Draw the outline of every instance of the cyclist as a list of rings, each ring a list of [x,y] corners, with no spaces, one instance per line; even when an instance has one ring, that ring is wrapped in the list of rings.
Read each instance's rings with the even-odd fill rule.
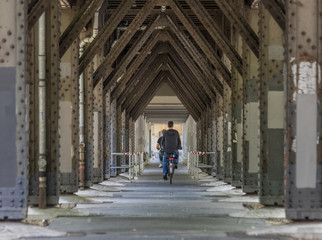
[[[175,165],[175,169],[177,166],[179,158],[179,154],[178,150],[182,148],[181,143],[180,136],[177,130],[173,129],[174,125],[173,121],[169,121],[168,124],[168,130],[164,132],[162,140],[161,145],[162,146],[164,151],[163,162],[163,180],[167,180],[168,167],[169,155],[173,152],[176,156],[174,160]]]
[[[164,128],[161,132],[161,136],[158,138],[157,142],[156,149],[159,150],[159,162],[160,160],[159,168],[162,168],[163,156],[164,153],[163,148],[161,143],[162,141],[163,135],[166,130]]]

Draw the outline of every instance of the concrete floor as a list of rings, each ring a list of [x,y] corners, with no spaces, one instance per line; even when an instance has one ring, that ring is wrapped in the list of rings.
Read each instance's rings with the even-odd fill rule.
[[[157,163],[151,163],[144,171],[143,175],[131,183],[125,178],[121,176],[109,180],[73,195],[63,195],[57,207],[44,210],[36,208],[29,208],[28,217],[24,222],[0,222],[0,239],[70,239],[88,240],[93,239],[111,239],[115,240],[128,239],[172,239],[176,240],[203,239],[233,240],[242,239],[278,239],[282,240],[297,239],[322,239],[322,222],[294,223],[285,219],[284,208],[269,208],[261,206],[256,195],[246,195],[237,189],[201,172],[199,181],[193,181],[186,168],[182,164],[175,173],[173,185],[162,179],[162,170],[157,167]]]

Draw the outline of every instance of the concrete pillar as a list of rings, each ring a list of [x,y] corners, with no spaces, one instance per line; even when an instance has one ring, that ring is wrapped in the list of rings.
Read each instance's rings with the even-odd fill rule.
[[[48,205],[53,205],[58,203],[60,190],[59,171],[59,130],[58,126],[59,112],[59,76],[60,60],[59,56],[60,16],[60,6],[59,1],[51,1],[47,9],[46,14],[46,86],[46,149],[47,154],[46,158],[47,198],[46,200]],[[28,53],[34,52],[29,55],[30,65],[28,69],[28,74],[31,86],[29,92],[30,101],[29,112],[30,116],[29,121],[30,128],[29,135],[29,192],[28,203],[38,205],[38,182],[39,178],[38,165],[39,139],[38,134],[38,114],[39,110],[38,97],[38,42],[37,38],[38,34],[37,24],[30,33],[30,46]]]
[[[283,71],[284,60],[283,33],[273,18],[261,3],[260,6],[260,22],[259,26],[260,50],[260,139],[260,180],[259,191],[260,203],[267,205],[282,205],[284,188],[283,189],[284,165],[283,151],[284,133],[284,129],[283,118],[284,118]]]
[[[259,133],[259,86],[258,75],[259,63],[257,58],[247,44],[244,41],[243,47],[244,49],[243,54],[244,70],[243,77],[244,81],[243,88],[243,135],[243,157],[242,180],[243,178],[242,187],[243,191],[247,193],[253,193],[258,192],[259,154],[259,146],[260,142]],[[245,18],[256,33],[258,30],[258,9],[251,9],[246,6],[244,8],[244,14]]]
[[[60,191],[67,193],[78,192],[78,163],[79,155],[78,151],[79,147],[79,96],[78,71],[79,47],[79,41],[77,38],[61,59],[60,68],[60,88],[59,111],[60,118],[59,119],[59,134],[61,139],[59,152],[60,156]],[[73,18],[76,13],[75,9],[63,9],[61,13],[61,33],[65,30]]]
[[[287,108],[286,119],[286,147],[285,151],[286,169],[285,184],[286,182],[286,195],[285,202],[287,218],[304,220],[307,219],[322,219],[322,119],[322,70],[322,0],[312,0],[310,1],[301,1],[301,4],[295,1],[287,1],[286,5],[287,9],[286,19],[286,53],[287,57],[286,104]]]
[[[28,93],[26,65],[26,44],[27,40],[25,35],[27,18],[27,1],[0,1],[0,35],[2,40],[0,52],[0,135],[1,142],[0,147],[1,154],[0,169],[0,219],[22,219],[26,217],[27,211],[27,182],[28,126]]]
[[[186,121],[184,125],[183,136],[182,142],[183,144],[183,154],[184,156],[188,156],[188,152],[191,151],[196,151],[196,137],[197,139],[196,132],[196,123],[192,117],[191,114]]]

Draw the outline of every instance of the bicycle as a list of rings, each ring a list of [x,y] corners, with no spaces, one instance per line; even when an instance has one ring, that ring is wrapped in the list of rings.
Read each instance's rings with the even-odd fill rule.
[[[174,172],[175,166],[174,168],[174,164],[173,162],[176,157],[176,154],[172,153],[169,154],[168,169],[168,173],[170,180],[170,184],[172,184]]]

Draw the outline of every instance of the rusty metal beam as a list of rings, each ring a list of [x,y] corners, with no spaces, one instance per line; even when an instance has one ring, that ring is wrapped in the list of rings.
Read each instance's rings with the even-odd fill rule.
[[[215,0],[216,4],[219,6],[222,11],[235,27],[235,28],[239,30],[242,37],[257,58],[259,58],[259,39],[257,35],[253,30],[239,10],[235,5],[234,7],[231,1],[232,0],[225,1],[219,0]]]
[[[270,13],[275,20],[278,24],[280,28],[284,31],[285,31],[285,23],[286,19],[285,14],[285,6],[281,5],[283,4],[278,1],[274,0],[262,0],[261,2]]]
[[[49,1],[45,0],[39,0],[36,2],[32,2],[32,4],[29,4],[28,9],[28,31],[30,31],[34,26],[37,22],[42,13],[45,11],[49,3]]]
[[[214,50],[213,49],[213,48],[197,28],[194,23],[190,21],[190,20],[186,15],[181,7],[177,2],[178,1],[169,1],[169,5],[174,12],[198,45],[205,54],[210,61],[219,72],[225,81],[227,81],[230,86],[231,80],[231,73]]]
[[[136,16],[124,33],[121,35],[120,39],[116,42],[115,46],[111,49],[104,61],[98,68],[95,73],[95,78],[98,79],[105,77],[106,77],[107,72],[110,72],[111,65],[112,65],[131,39],[142,24],[153,8],[154,8],[155,4],[154,0],[147,0],[147,1],[143,7],[140,11]]]
[[[105,75],[109,76],[108,75],[112,74],[114,76],[110,76],[108,80],[107,78],[105,81],[104,87],[108,89],[114,84],[115,84],[117,79],[126,71],[126,68],[138,53],[147,40],[151,35],[154,31],[157,26],[164,17],[160,16],[159,16],[155,18],[155,19],[140,36],[136,41],[131,48],[127,53],[122,59],[120,63],[119,63],[116,68],[112,73],[112,67],[107,65],[107,69]],[[94,87],[99,80],[95,73],[93,79],[94,83]]]
[[[202,55],[190,40],[182,31],[176,23],[168,16],[167,19],[169,23],[170,28],[175,35],[177,36],[178,40],[178,44],[181,43],[186,51],[189,53],[194,61],[204,73],[207,77],[209,80],[213,81],[212,85],[213,84],[215,88],[214,90],[222,96],[223,96],[223,86],[221,82],[212,71],[212,68],[205,57]]]
[[[143,84],[145,83],[140,83],[140,79],[144,79],[148,78],[145,73],[151,71],[151,69],[155,69],[157,64],[161,61],[164,61],[173,67],[178,75],[179,75],[179,81],[182,79],[189,79],[190,77],[186,75],[185,77],[178,69],[175,65],[175,63],[169,58],[162,57],[162,59],[160,56],[156,55],[159,51],[159,47],[154,51],[155,53],[152,59],[148,59],[150,60],[145,62],[144,66],[140,68],[140,73],[135,76],[135,77],[131,79],[131,83],[126,90],[126,94],[123,94],[123,98],[117,101],[122,102],[126,97],[128,101],[131,99],[130,104],[135,104],[135,100],[133,99],[133,95],[139,91],[140,91],[141,86],[145,85]],[[195,89],[198,89],[198,86],[192,87],[194,85],[192,80],[191,79],[189,84],[186,84],[186,88],[189,89],[188,95],[194,98],[194,101],[198,103],[200,107],[199,111],[200,110],[205,108],[205,104],[200,95],[204,95],[202,94],[199,95],[195,93]],[[161,47],[161,52],[168,52],[168,47],[166,46],[162,49]],[[157,61],[155,65],[148,64],[153,61],[153,62]],[[182,83],[183,85],[186,83]]]
[[[64,55],[73,42],[79,35],[82,29],[83,29],[93,16],[95,12],[100,7],[104,0],[94,0],[92,1],[86,1],[83,7],[79,10],[78,14],[77,14],[61,36],[59,42],[59,43],[60,51],[59,49],[60,58]]]
[[[114,13],[108,20],[104,25],[103,29],[102,29],[91,43],[85,50],[79,61],[79,74],[80,74],[84,71],[85,67],[89,64],[97,53],[103,46],[107,40],[111,35],[117,26],[121,21],[124,17],[135,1],[136,0],[122,0],[122,1],[115,12]]]
[[[208,32],[222,51],[224,52],[238,71],[242,76],[243,72],[243,62],[241,57],[237,51],[234,48],[230,42],[218,26],[218,25],[214,20],[209,14],[200,1],[190,0],[186,0],[186,1],[195,14],[207,30]]]
[[[158,41],[162,39],[162,32],[159,31],[152,40],[148,42],[143,50],[136,60],[127,70],[122,78],[120,83],[116,86],[112,93],[112,99],[117,98],[118,98],[118,101],[122,101],[122,96],[120,99],[121,94],[128,91],[130,89],[126,89],[126,85],[130,79],[133,74],[137,71],[139,67],[143,62],[145,58],[149,55],[149,53],[155,46]],[[151,59],[155,57],[156,51],[152,51],[154,52],[148,57]]]
[[[197,79],[198,81],[202,86],[205,92],[206,92],[210,99],[214,100],[216,99],[216,95],[206,77],[203,72],[202,72],[196,67],[197,63],[192,60],[190,56],[188,56],[187,52],[179,45],[171,35],[167,32],[168,39],[170,44],[182,59],[193,73]]]
[[[146,87],[145,91],[143,93],[140,97],[133,109],[129,112],[130,116],[133,116],[134,118],[142,114],[143,111],[153,98],[160,87],[165,77],[165,73],[162,71],[150,84],[150,85]]]
[[[196,122],[201,114],[198,110],[196,110],[193,103],[189,97],[183,94],[183,89],[177,84],[176,83],[172,75],[170,74],[169,73],[168,80],[169,80],[168,83],[179,99],[188,110],[191,115],[193,116],[194,120],[196,120]]]

